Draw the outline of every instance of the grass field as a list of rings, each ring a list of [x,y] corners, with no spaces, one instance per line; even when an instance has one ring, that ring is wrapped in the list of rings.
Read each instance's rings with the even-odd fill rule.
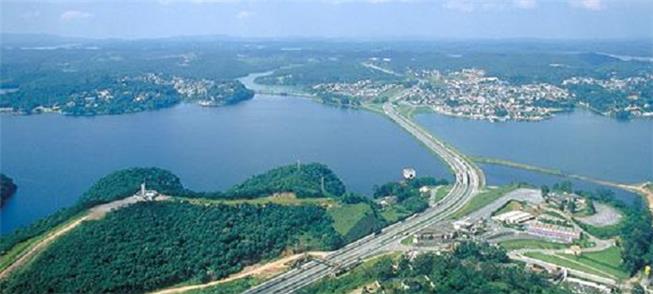
[[[630,275],[621,268],[622,263],[621,260],[620,251],[618,247],[611,247],[602,251],[581,254],[580,256],[576,256],[568,254],[550,255],[534,252],[525,254],[527,256],[563,266],[614,279],[627,279]]]
[[[554,255],[548,255],[543,253],[537,252],[530,252],[525,254],[526,256],[544,261],[550,263],[569,268],[600,276],[608,278],[616,278],[600,271],[598,271],[590,267],[564,259]]]
[[[330,215],[334,222],[333,226],[337,232],[343,236],[346,236],[353,227],[363,218],[369,213],[372,213],[372,209],[368,204],[364,203],[360,203],[356,204],[346,204],[332,207],[327,210],[327,213]]]
[[[501,197],[507,193],[519,188],[519,185],[508,185],[506,186],[502,186],[493,189],[489,189],[485,191],[480,193],[474,197],[466,204],[461,209],[454,213],[452,217],[456,219],[460,218],[469,214],[491,203]]]
[[[411,214],[410,213],[399,206],[395,205],[393,206],[385,209],[380,213],[383,218],[389,223],[394,223],[401,219],[402,219],[406,217]]]
[[[618,247],[611,247],[603,251],[583,253],[579,256],[575,256],[566,254],[559,254],[562,256],[569,258],[596,269],[603,271],[621,279],[629,278],[629,274],[621,268],[622,263],[620,251]]]
[[[507,250],[524,249],[564,249],[568,247],[564,244],[550,242],[539,240],[535,240],[526,239],[522,240],[510,240],[501,242],[498,244]]]
[[[523,208],[523,206],[519,201],[511,200],[498,210],[493,213],[492,215],[499,215],[508,212],[516,210],[519,210]]]
[[[566,219],[563,215],[555,211],[547,210],[546,210],[542,213],[548,215],[561,219]]]
[[[401,240],[400,243],[403,245],[413,245],[413,236],[408,236],[410,237],[407,237]]]
[[[444,186],[438,186],[436,189],[435,198],[431,200],[435,202],[436,202],[442,199],[448,194],[452,187],[451,185],[448,185]]]

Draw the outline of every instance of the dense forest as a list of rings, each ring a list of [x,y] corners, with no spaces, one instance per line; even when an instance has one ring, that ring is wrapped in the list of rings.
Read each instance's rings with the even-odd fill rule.
[[[377,291],[385,293],[561,293],[571,293],[547,281],[544,276],[525,270],[519,265],[510,263],[508,257],[503,249],[482,243],[463,242],[456,247],[453,252],[439,255],[430,253],[421,254],[412,259],[404,255],[395,260],[391,257],[383,257],[369,264],[364,264],[347,274],[337,278],[328,278],[301,290],[302,294],[325,293],[347,293],[357,288],[378,283]]]
[[[301,164],[282,166],[252,177],[240,184],[233,187],[225,192],[225,197],[232,198],[254,198],[282,192],[293,192],[299,197],[319,197],[328,196],[337,197],[345,194],[345,187],[341,180],[325,165],[317,163],[311,163],[309,164]]]
[[[5,202],[15,193],[17,189],[17,185],[12,181],[14,180],[4,174],[0,173],[0,207],[2,207]]]
[[[138,293],[161,288],[190,280],[207,281],[222,278],[260,260],[277,257],[285,249],[306,250],[330,250],[340,246],[342,241],[332,227],[324,209],[316,206],[242,205],[237,206],[217,205],[194,205],[181,202],[151,202],[136,204],[107,215],[104,220],[88,222],[60,239],[46,250],[28,267],[0,284],[1,293]]]
[[[132,168],[115,171],[100,179],[85,192],[74,206],[62,209],[55,213],[29,226],[18,229],[12,233],[0,235],[0,254],[4,254],[15,245],[45,232],[64,222],[74,216],[95,205],[108,202],[130,196],[137,192],[141,183],[146,183],[148,189],[154,189],[163,194],[188,197],[225,198],[236,198],[240,195],[253,198],[265,196],[279,192],[295,192],[300,197],[329,196],[342,196],[345,191],[345,186],[329,168],[321,164],[314,163],[301,165],[299,171],[296,165],[290,165],[278,168],[251,178],[243,183],[235,186],[225,193],[219,192],[196,192],[184,188],[179,178],[169,171],[158,168]],[[322,196],[322,181],[323,177],[325,194]]]
[[[108,202],[130,196],[137,192],[141,183],[145,182],[149,188],[171,195],[191,193],[183,188],[178,178],[169,171],[157,168],[131,168],[117,171],[116,171],[100,179],[83,194],[76,204],[68,208],[64,208],[49,216],[40,220],[33,224],[24,228],[20,228],[9,234],[3,234],[0,238],[0,255],[5,253],[15,245],[43,233],[68,220],[72,217],[95,205]]]
[[[324,58],[317,62],[311,62],[300,66],[281,69],[276,71],[271,75],[259,77],[255,80],[257,83],[295,86],[299,86],[303,87],[323,83],[354,82],[368,79],[380,81],[397,81],[401,80],[397,76],[373,69],[360,64],[355,54],[346,56],[340,59]],[[342,52],[346,54],[352,52]]]
[[[113,172],[99,180],[86,191],[79,201],[87,207],[120,199],[134,194],[139,190],[142,183],[145,183],[148,189],[152,189],[167,195],[178,195],[184,193],[185,190],[179,178],[169,171],[162,169],[161,168],[131,168]]]

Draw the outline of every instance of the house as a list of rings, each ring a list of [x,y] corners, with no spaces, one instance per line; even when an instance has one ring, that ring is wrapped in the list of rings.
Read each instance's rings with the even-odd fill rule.
[[[384,197],[379,200],[379,204],[383,207],[391,206],[397,203],[397,201],[398,201],[396,196],[388,196]]]

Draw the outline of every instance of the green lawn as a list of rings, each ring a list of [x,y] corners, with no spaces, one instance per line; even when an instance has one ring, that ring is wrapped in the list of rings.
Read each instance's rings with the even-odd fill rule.
[[[333,226],[337,232],[343,236],[346,236],[353,227],[368,213],[372,213],[372,209],[368,204],[364,203],[360,203],[356,204],[345,204],[337,206],[333,206],[326,211],[330,215],[334,222]]]
[[[547,210],[546,210],[542,213],[544,214],[552,216],[557,218],[564,219],[566,218],[561,214],[555,211]]]
[[[568,247],[564,244],[550,242],[539,240],[522,239],[524,240],[510,240],[501,242],[498,244],[507,250],[524,249],[564,249]]]
[[[501,186],[497,188],[490,189],[480,193],[473,198],[452,216],[455,219],[457,219],[467,215],[491,203],[501,197],[507,193],[517,189],[520,185],[512,184],[514,185]]]
[[[605,274],[590,267],[563,259],[557,256],[553,255],[548,255],[543,253],[537,252],[529,252],[525,254],[526,256],[544,261],[550,263],[569,268],[600,276],[608,278],[616,278],[609,275]]]
[[[408,236],[410,237],[407,237],[401,240],[400,243],[403,245],[413,245],[413,240],[414,240],[413,236]]]
[[[436,189],[435,199],[432,199],[436,202],[439,201],[445,197],[448,194],[452,187],[451,185],[447,185],[445,186],[438,186]]]
[[[630,275],[621,268],[622,262],[620,249],[617,247],[611,247],[605,250],[596,252],[584,253],[579,256],[575,256],[566,254],[560,254],[562,256],[573,259],[593,268],[603,271],[621,279],[626,279]]]
[[[619,247],[611,247],[602,251],[581,254],[580,256],[576,256],[568,254],[559,254],[559,256],[546,255],[544,254],[535,252],[526,254],[527,256],[571,268],[606,277],[620,279],[628,279],[630,275],[621,268],[622,265]]]
[[[511,200],[499,209],[492,214],[495,215],[499,215],[508,212],[516,210],[519,210],[523,208],[523,206],[519,201]]]
[[[380,213],[383,218],[389,223],[394,223],[410,215],[410,213],[406,211],[399,206],[395,205],[393,206],[385,209]]]

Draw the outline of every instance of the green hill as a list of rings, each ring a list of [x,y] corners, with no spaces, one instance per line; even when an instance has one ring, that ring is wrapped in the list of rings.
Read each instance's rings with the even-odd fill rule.
[[[306,164],[288,165],[273,169],[261,174],[253,176],[241,184],[235,186],[225,192],[225,197],[230,198],[255,198],[265,196],[276,193],[289,192],[295,193],[299,198],[328,196],[332,197],[342,196],[345,192],[345,187],[341,180],[326,165],[315,163]]]

